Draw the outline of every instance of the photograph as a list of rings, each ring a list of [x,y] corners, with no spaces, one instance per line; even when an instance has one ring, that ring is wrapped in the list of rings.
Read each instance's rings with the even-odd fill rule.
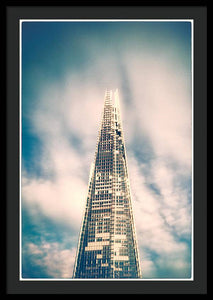
[[[194,281],[194,202],[193,187],[194,85],[194,19],[103,19],[64,19],[20,18],[19,23],[19,157],[20,164],[19,175],[19,281],[99,281]]]

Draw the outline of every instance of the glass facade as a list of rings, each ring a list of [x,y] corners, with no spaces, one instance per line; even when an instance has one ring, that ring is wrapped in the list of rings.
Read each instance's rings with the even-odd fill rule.
[[[140,268],[131,201],[130,189],[128,177],[127,162],[125,146],[119,106],[118,91],[106,91],[105,96],[103,115],[98,137],[96,149],[95,158],[91,168],[85,212],[81,230],[74,269],[73,278],[142,278]]]

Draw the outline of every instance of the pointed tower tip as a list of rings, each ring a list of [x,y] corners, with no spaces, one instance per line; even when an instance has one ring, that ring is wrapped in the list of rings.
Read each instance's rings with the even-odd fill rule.
[[[114,89],[114,90],[106,88],[105,93],[105,104],[108,103],[113,103],[114,106],[118,108],[119,108],[120,105],[119,100],[119,93],[118,88]]]
[[[112,90],[111,90],[107,88],[106,87],[105,94],[105,95],[108,94],[112,93]]]
[[[114,103],[116,108],[119,108],[119,98],[118,89],[116,89],[114,93],[114,99],[115,99]]]
[[[106,105],[111,104],[112,100],[112,90],[106,89],[105,92],[105,96],[104,105]]]

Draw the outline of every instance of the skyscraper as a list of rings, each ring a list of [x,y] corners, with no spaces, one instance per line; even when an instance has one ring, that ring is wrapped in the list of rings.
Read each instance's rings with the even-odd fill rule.
[[[105,96],[103,113],[101,125],[99,131],[94,161],[91,167],[85,213],[82,224],[74,269],[73,278],[141,278],[137,244],[134,225],[127,165],[127,159],[120,113],[118,91],[106,91]]]

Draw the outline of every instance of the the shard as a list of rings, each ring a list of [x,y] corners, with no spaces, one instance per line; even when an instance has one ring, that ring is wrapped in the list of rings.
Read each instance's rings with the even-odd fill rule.
[[[113,279],[132,278],[142,278],[141,274],[136,236],[134,224],[129,180],[128,175],[127,160],[119,104],[118,91],[106,91],[105,96],[103,114],[98,136],[94,161],[91,168],[88,188],[88,192],[85,211],[80,234],[73,274],[73,278],[109,278]]]

